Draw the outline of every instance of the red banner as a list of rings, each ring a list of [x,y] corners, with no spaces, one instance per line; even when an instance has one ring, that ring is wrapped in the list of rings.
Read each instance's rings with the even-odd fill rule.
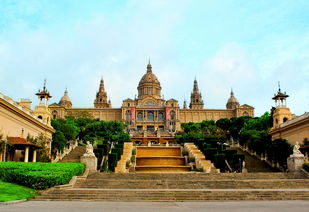
[[[131,116],[132,114],[131,120],[135,120],[135,108],[131,108]]]
[[[170,120],[170,108],[166,108],[166,120]]]

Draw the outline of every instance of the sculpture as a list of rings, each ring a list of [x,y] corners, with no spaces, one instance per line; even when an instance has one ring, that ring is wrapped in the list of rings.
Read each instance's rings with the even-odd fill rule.
[[[93,152],[93,148],[92,144],[88,141],[87,140],[86,151],[84,155],[85,156],[95,156]]]
[[[293,155],[297,155],[302,154],[299,149],[300,147],[299,142],[296,142],[296,143],[293,148]]]

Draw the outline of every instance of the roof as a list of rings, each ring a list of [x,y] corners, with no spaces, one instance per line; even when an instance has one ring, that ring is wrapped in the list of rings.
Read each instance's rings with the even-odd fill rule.
[[[12,145],[20,145],[29,146],[33,146],[39,148],[40,148],[39,146],[28,141],[24,138],[18,137],[8,137],[8,143]]]
[[[285,122],[280,125],[280,127],[284,127],[297,122],[305,119],[309,118],[309,112],[305,112],[303,115],[299,116],[297,116],[293,118],[292,119]]]

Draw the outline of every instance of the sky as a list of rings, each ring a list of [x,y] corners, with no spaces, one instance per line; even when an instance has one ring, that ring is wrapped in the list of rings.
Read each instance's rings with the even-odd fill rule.
[[[121,108],[122,100],[134,97],[137,93],[138,82],[146,71],[149,58],[154,72],[160,82],[165,100],[172,98],[177,99],[182,107],[184,99],[189,103],[194,79],[196,77],[204,102],[204,109],[224,109],[232,88],[239,103],[254,106],[256,116],[260,116],[274,105],[272,98],[278,89],[278,80],[289,96],[287,103],[293,113],[299,115],[309,111],[309,0],[125,0],[12,0],[0,0],[0,92],[18,101],[21,97],[33,100],[33,107],[37,102],[35,93],[43,87],[44,78],[47,80],[47,88],[53,97],[49,103],[58,102],[67,88],[74,107],[92,107],[101,77],[103,77],[106,90],[114,108]]]

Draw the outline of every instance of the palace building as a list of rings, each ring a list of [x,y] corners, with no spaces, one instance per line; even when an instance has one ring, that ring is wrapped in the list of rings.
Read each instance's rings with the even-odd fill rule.
[[[160,137],[161,141],[165,133],[169,134],[172,132],[181,131],[181,123],[194,122],[200,122],[204,120],[217,120],[223,118],[227,118],[243,116],[254,116],[254,108],[246,104],[240,105],[238,101],[235,97],[232,90],[226,105],[226,109],[204,109],[204,103],[196,78],[194,81],[193,90],[191,94],[191,100],[188,108],[185,100],[183,104],[183,108],[180,108],[178,101],[174,99],[164,100],[161,94],[161,86],[159,80],[153,72],[150,62],[147,66],[147,71],[142,77],[137,85],[138,94],[137,98],[133,99],[128,98],[123,101],[121,108],[113,108],[110,101],[107,97],[107,92],[105,91],[103,78],[101,79],[99,89],[96,95],[93,108],[73,108],[67,89],[59,102],[52,104],[49,107],[53,118],[63,118],[66,116],[81,116],[87,114],[96,119],[110,121],[118,120],[126,123],[128,130],[136,134],[140,133],[145,137],[155,134],[156,138]]]

